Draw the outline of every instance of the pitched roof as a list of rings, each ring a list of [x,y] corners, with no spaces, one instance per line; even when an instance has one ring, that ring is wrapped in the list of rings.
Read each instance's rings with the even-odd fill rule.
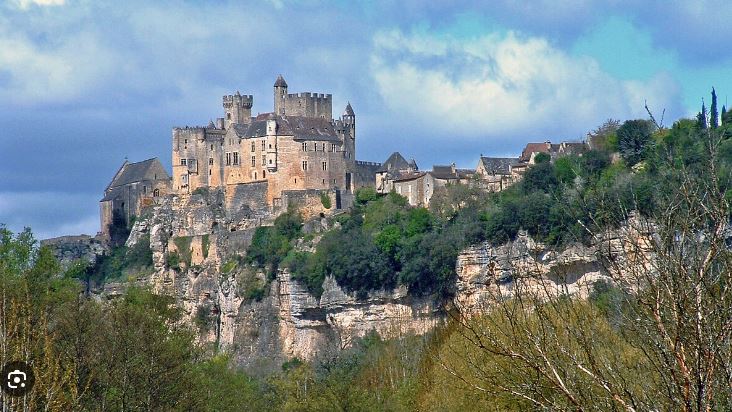
[[[408,172],[410,173],[405,173],[401,174],[398,178],[394,179],[394,182],[400,182],[413,180],[424,176],[428,172]]]
[[[161,180],[170,179],[170,177],[160,162],[158,158],[154,158],[143,161],[134,163],[125,162],[115,176],[107,188],[110,189],[132,183],[139,182],[145,180]]]
[[[434,165],[431,173],[434,178],[441,179],[457,179],[458,175],[453,171],[453,167],[451,166],[438,165]]]
[[[552,145],[549,141],[541,143],[528,143],[523,150],[521,155],[519,159],[522,161],[529,161],[531,157],[532,153],[536,153],[541,152],[546,153],[550,153],[552,149]]]
[[[393,152],[382,165],[378,170],[378,172],[384,172],[393,171],[406,170],[410,168],[410,163],[398,152]]]
[[[487,157],[481,156],[480,161],[484,168],[488,173],[497,174],[510,174],[510,167],[518,162],[518,158],[509,158]]]
[[[350,103],[349,101],[348,103],[343,114],[344,115],[351,116],[355,116],[354,112]]]
[[[323,118],[308,117],[300,116],[277,116],[270,113],[257,115],[249,124],[234,124],[234,130],[237,136],[241,138],[247,138],[264,137],[267,133],[267,119],[274,118],[277,122],[277,135],[293,136],[297,140],[337,141],[341,141],[334,126],[331,121]]]

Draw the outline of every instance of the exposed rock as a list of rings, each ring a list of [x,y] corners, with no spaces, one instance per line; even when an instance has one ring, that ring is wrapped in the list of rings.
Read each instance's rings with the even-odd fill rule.
[[[361,300],[343,290],[332,277],[326,278],[321,297],[312,296],[302,283],[292,278],[287,271],[279,271],[274,279],[265,283],[265,274],[245,264],[243,257],[257,226],[272,223],[272,216],[254,213],[245,208],[229,211],[220,192],[167,197],[146,216],[136,222],[127,244],[131,246],[148,234],[153,253],[154,273],[139,281],[150,285],[157,292],[173,294],[183,309],[186,319],[199,328],[200,341],[231,353],[236,361],[256,372],[277,369],[285,359],[296,357],[310,360],[326,349],[343,349],[373,330],[383,337],[425,333],[445,320],[445,315],[435,297],[412,297],[404,287],[373,292]],[[457,257],[456,268],[458,274],[456,303],[473,311],[481,310],[499,294],[509,297],[518,285],[555,293],[571,293],[586,297],[593,282],[607,277],[597,259],[598,247],[575,245],[557,252],[522,234],[516,241],[497,247],[485,243],[468,248]],[[316,219],[306,223],[304,230],[314,235],[311,240],[298,242],[297,249],[312,251],[322,232],[331,228],[329,219]],[[251,295],[244,290],[252,283],[267,286],[262,293]],[[120,284],[105,286],[106,297],[119,293]],[[181,258],[177,268],[169,267],[170,256],[175,253]],[[543,282],[537,281],[537,275],[542,275]]]
[[[108,247],[100,239],[86,235],[80,235],[78,236],[65,236],[42,240],[40,245],[50,247],[61,264],[62,268],[66,269],[76,261],[82,260],[92,263],[96,262],[97,257],[108,251]]]

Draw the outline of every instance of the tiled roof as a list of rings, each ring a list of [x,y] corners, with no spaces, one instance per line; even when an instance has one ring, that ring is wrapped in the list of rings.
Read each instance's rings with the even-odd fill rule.
[[[262,137],[266,136],[267,118],[274,117],[277,122],[277,135],[293,136],[297,140],[339,141],[340,139],[334,126],[331,121],[323,118],[319,118],[299,116],[274,116],[271,112],[259,115],[252,120],[250,124],[234,124],[234,130],[239,138],[249,138]]]
[[[480,157],[480,161],[487,172],[493,174],[510,174],[510,167],[518,162],[518,158],[508,158],[486,157]]]
[[[410,164],[406,160],[399,152],[393,152],[382,165],[378,172],[383,172],[405,170],[410,168]]]
[[[130,183],[139,182],[145,180],[162,180],[170,178],[157,157],[143,161],[134,163],[125,162],[113,179],[108,188],[113,188],[125,185]]]

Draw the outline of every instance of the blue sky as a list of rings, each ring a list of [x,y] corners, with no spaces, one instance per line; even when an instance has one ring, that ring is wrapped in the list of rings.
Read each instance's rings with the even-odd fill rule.
[[[156,156],[169,168],[172,126],[201,125],[221,115],[221,96],[238,90],[254,96],[254,113],[271,111],[273,79],[283,73],[291,92],[307,91],[333,93],[336,116],[350,100],[358,118],[358,159],[382,161],[395,149],[416,160],[422,169],[453,162],[473,168],[479,155],[516,155],[527,141],[577,140],[608,118],[626,119],[645,117],[644,100],[658,113],[665,109],[666,123],[698,111],[701,99],[715,86],[722,103],[732,95],[732,3],[720,1],[541,0],[530,2],[495,0],[479,6],[473,1],[257,1],[175,1],[5,0],[0,3],[0,222],[17,231],[29,225],[39,238],[99,231],[98,204],[105,186],[126,156],[133,162]]]

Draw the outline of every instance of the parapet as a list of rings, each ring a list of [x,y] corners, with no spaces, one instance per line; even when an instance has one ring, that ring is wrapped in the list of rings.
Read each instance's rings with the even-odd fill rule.
[[[223,106],[226,108],[230,108],[235,105],[242,107],[251,109],[253,105],[253,95],[242,95],[237,92],[236,94],[232,95],[227,95],[223,96]]]

